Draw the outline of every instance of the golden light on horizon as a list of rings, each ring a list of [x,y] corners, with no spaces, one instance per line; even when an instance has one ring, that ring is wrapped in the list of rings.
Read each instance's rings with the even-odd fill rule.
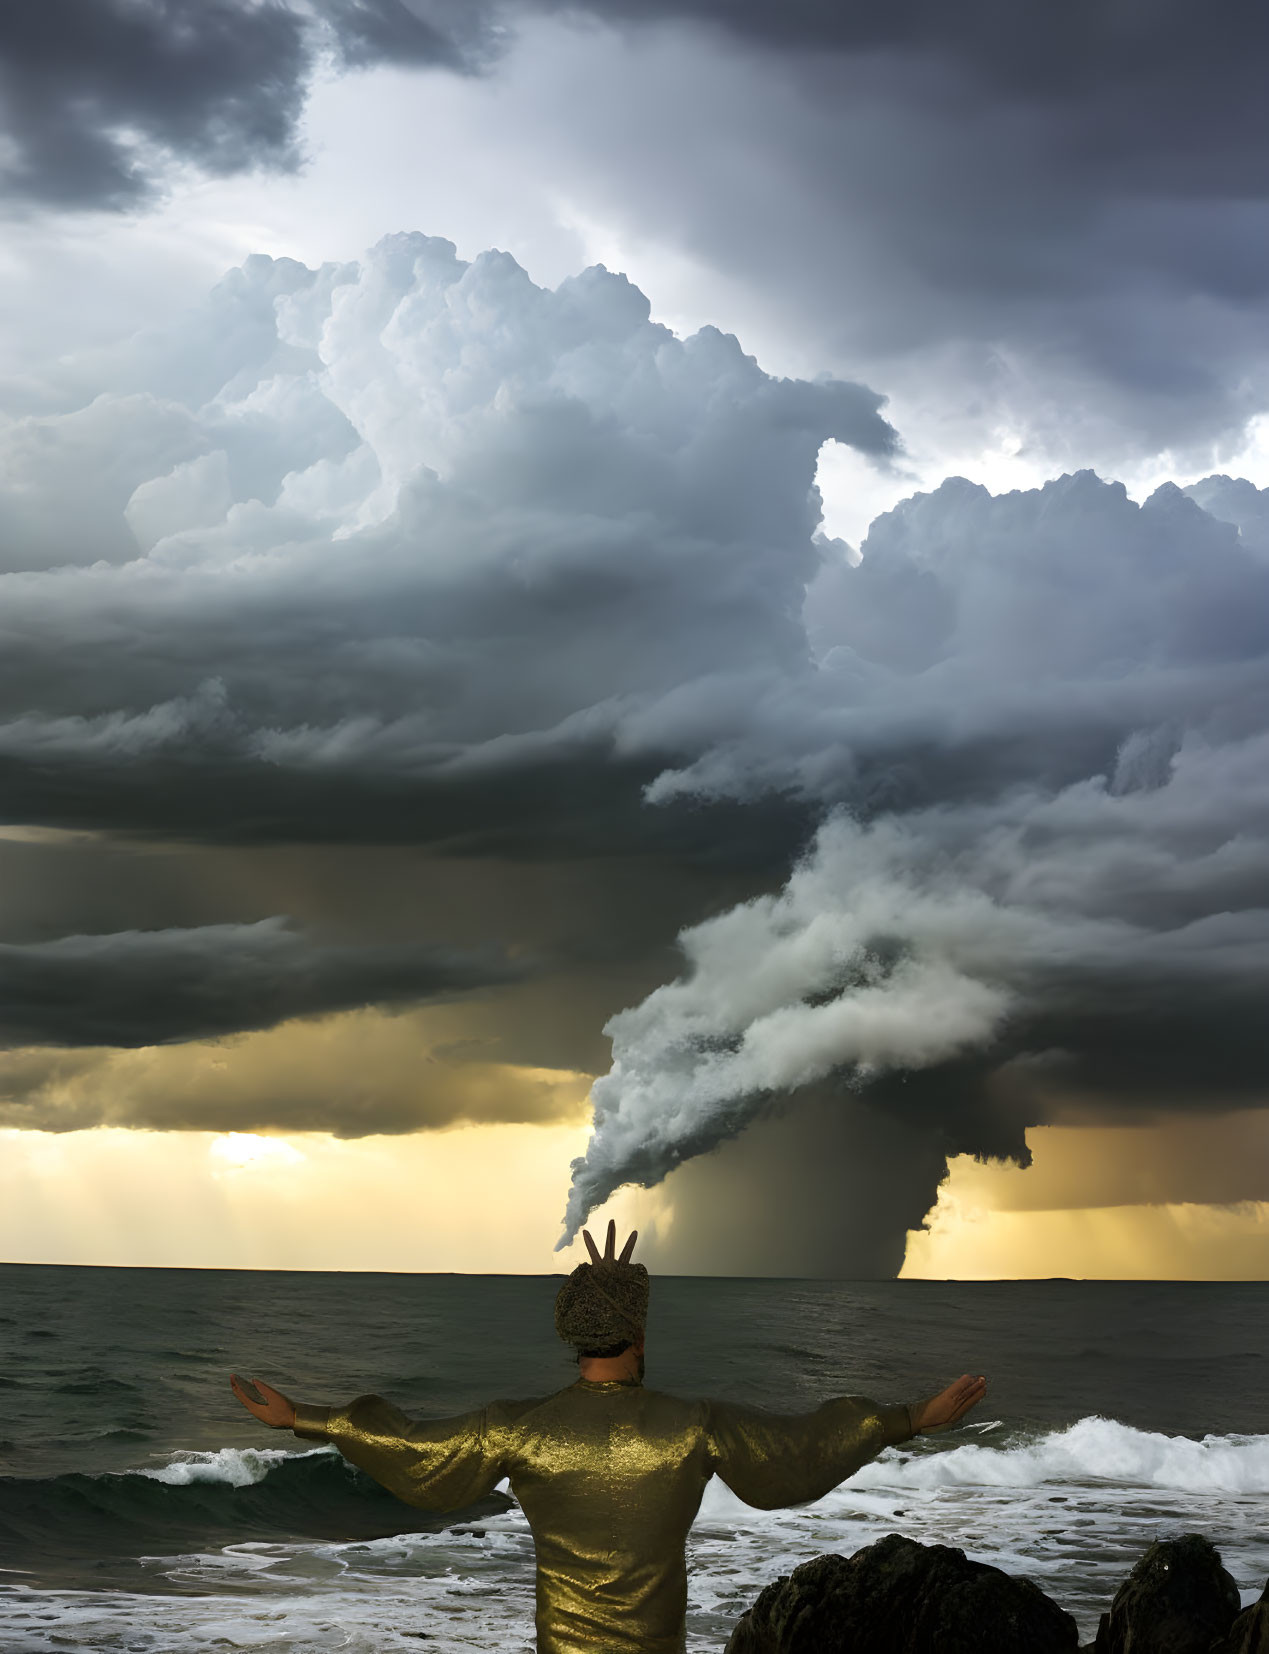
[[[0,1129],[0,1258],[7,1261],[142,1266],[554,1274],[579,1262],[580,1248],[555,1253],[571,1160],[585,1148],[590,1125],[575,1117],[549,1123],[479,1123],[405,1135],[338,1139],[323,1133],[157,1131],[103,1127],[61,1133]],[[1269,1200],[1261,1198],[1269,1162],[1269,1110],[1132,1127],[1042,1127],[1027,1134],[1035,1161],[1027,1170],[955,1158],[925,1229],[910,1231],[901,1278],[1269,1278]],[[670,1267],[695,1272],[692,1259],[664,1249],[676,1225],[674,1191],[622,1189],[591,1221],[639,1228]]]
[[[59,1134],[0,1129],[0,1260],[14,1262],[149,1266],[548,1274],[573,1268],[580,1247],[555,1254],[571,1159],[585,1147],[586,1125],[477,1125],[406,1136],[339,1140],[323,1134],[161,1133],[107,1127]]]
[[[1269,1110],[1249,1110],[1207,1117],[1178,1117],[1130,1127],[1052,1126],[1029,1129],[1026,1139],[1034,1157],[1031,1168],[978,1163],[968,1156],[955,1156],[924,1229],[910,1231],[901,1279],[994,1279],[1066,1277],[1094,1279],[1269,1279],[1269,1197],[1269,1167]]]

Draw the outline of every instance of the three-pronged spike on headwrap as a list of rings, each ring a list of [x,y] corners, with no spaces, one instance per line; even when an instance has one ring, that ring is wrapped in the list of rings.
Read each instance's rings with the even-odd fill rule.
[[[591,1262],[577,1265],[555,1299],[555,1326],[560,1338],[582,1350],[605,1349],[623,1343],[635,1342],[642,1337],[646,1320],[650,1282],[645,1266],[630,1262],[638,1232],[632,1232],[618,1256],[616,1249],[616,1224],[610,1220],[602,1256],[588,1230],[582,1234]]]
[[[609,1220],[604,1253],[601,1257],[593,1238],[588,1230],[583,1230],[583,1238],[593,1264],[600,1265],[618,1263],[624,1265],[629,1263],[639,1232],[633,1230],[624,1245],[619,1258],[615,1256],[616,1225],[614,1220]]]

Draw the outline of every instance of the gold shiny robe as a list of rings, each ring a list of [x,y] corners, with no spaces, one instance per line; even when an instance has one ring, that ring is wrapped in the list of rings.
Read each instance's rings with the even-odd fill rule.
[[[683,1400],[645,1388],[637,1381],[579,1382],[555,1394],[531,1400],[502,1401],[451,1419],[414,1421],[378,1396],[362,1396],[342,1409],[297,1405],[295,1433],[305,1439],[328,1442],[405,1502],[434,1511],[456,1510],[487,1494],[507,1477],[534,1535],[537,1564],[537,1645],[539,1654],[682,1654],[685,1644],[686,1538],[710,1475],[717,1474],[744,1502],[767,1510],[820,1498],[885,1448],[912,1436],[909,1409],[849,1396],[830,1401],[811,1414],[785,1417],[730,1403]]]

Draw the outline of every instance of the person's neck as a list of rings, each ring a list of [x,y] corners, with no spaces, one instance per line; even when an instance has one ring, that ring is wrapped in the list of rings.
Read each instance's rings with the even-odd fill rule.
[[[579,1357],[579,1377],[586,1381],[599,1383],[637,1379],[639,1375],[639,1352],[634,1346],[613,1357]]]

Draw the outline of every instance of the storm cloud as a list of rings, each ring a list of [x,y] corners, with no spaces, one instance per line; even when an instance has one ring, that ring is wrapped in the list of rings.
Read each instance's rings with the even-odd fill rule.
[[[1269,977],[1269,848],[1264,835],[1269,739],[1263,736],[1227,752],[1179,755],[1171,779],[1144,794],[1116,795],[1097,777],[1048,798],[1019,793],[996,805],[885,815],[864,828],[843,815],[830,820],[780,896],[752,901],[683,935],[689,973],[611,1021],[614,1066],[594,1087],[595,1135],[575,1174],[567,1234],[623,1182],[657,1183],[686,1158],[709,1151],[767,1111],[771,1101],[832,1077],[874,1097],[899,1119],[934,1130],[945,1148],[1027,1159],[1023,1132],[1061,1102],[1116,1108],[1214,1108],[1263,1103],[1269,1083],[1262,1000]]]
[[[1142,507],[1088,475],[1003,499],[954,482],[875,523],[858,568],[844,561],[808,595],[808,622],[824,648],[813,694],[773,695],[729,741],[651,791],[769,788],[819,798],[837,813],[770,912],[761,902],[684,937],[689,976],[613,1023],[615,1068],[597,1087],[598,1131],[576,1191],[649,1174],[736,1131],[784,1088],[833,1076],[939,1135],[947,1150],[1026,1157],[1024,1128],[1076,1104],[1107,1112],[1259,1103],[1269,1082],[1259,1007],[1265,984],[1267,658],[1264,543],[1254,531],[1262,496],[1217,478],[1195,491],[1249,524],[1241,535],[1168,487]]]
[[[675,337],[632,283],[599,267],[544,289],[503,253],[462,261],[448,241],[391,236],[359,262],[321,267],[253,258],[182,324],[81,365],[78,405],[11,420],[0,433],[8,572],[0,576],[0,765],[10,822],[263,854],[268,845],[410,846],[531,883],[549,861],[604,860],[639,889],[658,861],[716,870],[734,886],[711,907],[702,886],[683,920],[680,981],[646,934],[633,988],[604,984],[613,1065],[594,1087],[595,1137],[576,1171],[569,1226],[623,1183],[658,1184],[757,1125],[802,1166],[812,1122],[839,1099],[861,1144],[907,1143],[918,1171],[894,1182],[893,1223],[867,1257],[883,1268],[954,1151],[1026,1158],[1024,1129],[1074,1103],[1105,1116],[1251,1106],[1269,1090],[1261,1012],[1269,967],[1269,541],[1265,495],[1236,478],[1159,489],[1142,504],[1088,470],[1005,496],[954,478],[875,520],[858,554],[824,534],[815,467],[825,442],[845,442],[879,469],[902,458],[880,394],[852,380],[775,378],[718,329]],[[209,1035],[498,981],[502,963],[400,941],[306,942],[276,924],[161,935],[12,941],[14,1044],[128,1045]],[[630,959],[621,913],[584,904],[552,981],[508,991],[502,1047],[465,1033],[444,1061],[473,1068],[444,1103],[393,1084],[368,1100],[320,1098],[310,1118],[347,1134],[492,1115],[497,1068],[580,1069],[576,1027],[552,1041],[533,1026],[589,960]],[[293,1121],[307,1086],[225,1112],[204,1075],[174,1116],[144,1087],[95,1118],[245,1126]],[[41,1119],[92,1120],[92,1080],[30,1085]],[[506,1118],[560,1108],[558,1089],[533,1080]],[[777,1116],[790,1102],[801,1125],[785,1140]],[[657,924],[676,929],[667,894]]]
[[[914,0],[895,5],[718,5],[709,0],[630,0],[594,13],[628,22],[630,101],[605,84],[606,117],[585,153],[593,171],[606,170],[621,222],[675,244],[805,320],[821,351],[877,376],[914,408],[954,395],[1058,459],[1185,447],[1228,437],[1265,406],[1267,344],[1263,316],[1269,208],[1269,128],[1260,86],[1269,52],[1269,23],[1252,3],[1222,13],[1221,26],[1184,4],[1002,7],[990,0],[949,8]],[[657,164],[697,141],[749,163],[678,168]],[[661,90],[657,130],[638,130],[637,104]],[[573,108],[580,125],[598,112]]]
[[[576,1166],[565,1235],[623,1182],[658,1183],[674,1166],[727,1140],[782,1096],[833,1077],[960,1150],[1026,1159],[1024,1131],[1064,1102],[1108,1109],[1199,1108],[1261,1104],[1269,1090],[1262,1008],[1269,967],[1269,569],[1261,492],[1217,476],[1184,494],[1169,484],[1139,508],[1118,487],[1086,474],[1001,498],[954,480],[875,522],[856,567],[843,557],[808,593],[808,627],[823,648],[816,677],[770,689],[689,769],[660,776],[648,796],[781,791],[820,798],[832,813],[780,896],[756,899],[683,934],[686,974],[610,1022],[614,1066],[595,1086],[596,1133]]]
[[[660,26],[639,28],[586,85],[572,86],[556,149],[579,193],[632,241],[647,236],[713,269],[781,339],[882,382],[943,449],[1008,440],[1059,467],[1175,450],[1197,468],[1214,443],[1231,445],[1264,404],[1269,350],[1263,308],[1269,212],[1264,101],[1256,89],[1266,61],[1265,20],[1246,8],[1218,32],[1184,8],[1032,7],[1006,19],[996,5],[790,8],[694,8],[648,8]],[[684,169],[672,157],[701,151],[711,159]],[[659,109],[654,128],[642,116],[652,98]]]
[[[38,6],[8,6],[0,16],[0,191],[22,201],[60,208],[132,208],[152,194],[173,162],[191,163],[215,175],[260,168],[293,169],[302,159],[296,127],[311,78],[324,58],[354,69],[382,61],[465,70],[484,57],[486,28],[482,15],[443,5],[413,6],[398,0],[314,0],[314,4],[257,4],[250,0],[200,0],[196,8],[161,0],[45,0]]]
[[[352,947],[308,942],[279,919],[247,925],[65,937],[42,943],[0,945],[0,1044],[11,1048],[43,1045],[132,1047],[191,1040],[268,1027],[285,1020],[368,1005],[404,1005],[509,981],[524,973],[509,962],[418,945]]]
[[[168,4],[52,0],[38,8],[10,8],[0,26],[7,192],[17,206],[137,208],[179,167],[221,175],[302,167],[301,113],[315,75],[417,70],[490,82],[500,94],[475,120],[525,159],[524,180],[548,218],[562,199],[621,239],[683,255],[729,288],[734,312],[804,359],[884,384],[927,443],[947,453],[996,443],[1054,470],[1179,454],[1189,475],[1239,446],[1269,387],[1265,249],[1269,230],[1269,133],[1262,92],[1269,37],[1263,9],[1241,0],[1213,20],[1192,6],[962,4],[722,5],[712,0],[623,0],[619,5],[533,0],[491,5],[415,0],[210,0],[192,13]]]
[[[612,851],[664,839],[670,817],[640,810],[639,790],[663,766],[656,733],[640,734],[640,715],[686,684],[717,681],[721,697],[738,664],[783,678],[804,662],[803,592],[821,562],[816,455],[830,436],[884,463],[897,447],[877,394],[853,382],[776,380],[715,329],[681,340],[650,319],[647,299],[625,279],[598,268],[544,291],[504,254],[463,263],[444,240],[390,237],[359,266],[304,267],[253,259],[177,341],[139,340],[131,356],[135,390],[98,396],[83,410],[16,420],[0,436],[0,507],[15,522],[0,630],[0,763],[10,818],[69,827],[124,827],[189,836],[496,844],[544,835],[560,845]],[[703,838],[700,812],[682,812],[685,838]],[[19,525],[42,519],[27,561]],[[163,396],[139,385],[152,372],[165,376]],[[154,473],[140,481],[146,442],[154,449]],[[175,401],[180,368],[191,404]]]

